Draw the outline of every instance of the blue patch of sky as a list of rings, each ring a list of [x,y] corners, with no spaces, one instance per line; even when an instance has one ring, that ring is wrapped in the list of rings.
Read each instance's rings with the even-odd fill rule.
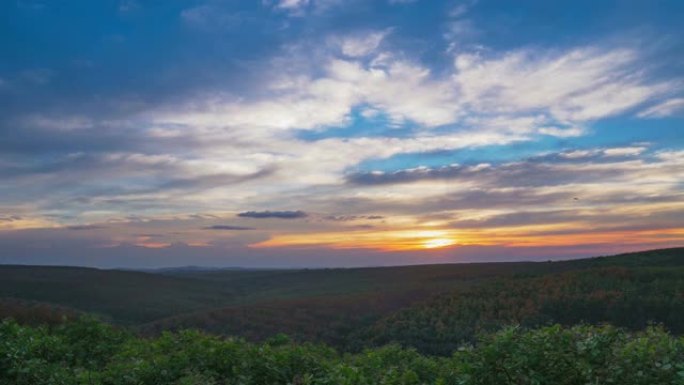
[[[348,124],[337,127],[328,127],[315,130],[304,130],[297,132],[296,138],[309,141],[314,141],[332,138],[351,138],[374,137],[406,138],[415,136],[418,126],[410,122],[399,122],[394,121],[386,114],[380,110],[375,110],[370,110],[368,105],[361,105],[353,108],[348,117]],[[370,111],[372,111],[372,115],[363,115]]]
[[[585,147],[596,146],[624,146],[638,142],[650,143],[650,148],[654,150],[669,149],[684,149],[684,137],[683,133],[684,121],[681,117],[669,117],[667,118],[648,119],[632,118],[613,118],[600,120],[593,125],[591,135],[580,137],[573,140],[577,145]]]
[[[0,60],[0,78],[18,79],[24,71],[49,70],[51,75],[49,82],[15,97],[24,100],[27,110],[36,98],[45,107],[63,108],[64,105],[92,101],[95,94],[97,99],[131,97],[139,101],[152,101],[188,93],[194,90],[229,86],[233,92],[244,92],[254,85],[254,77],[247,76],[252,64],[272,54],[286,37],[286,33],[276,33],[277,19],[265,17],[269,11],[258,2],[220,2],[188,1],[138,2],[140,6],[123,13],[119,10],[120,1],[103,1],[35,2],[25,0],[0,2],[0,46],[13,54]],[[209,10],[209,17],[219,17],[205,27],[189,25],[183,21],[182,11],[205,4],[217,6]],[[223,28],[220,23],[222,15],[238,14],[243,22],[231,28]],[[261,11],[261,18],[250,14]]]
[[[496,164],[519,161],[545,153],[566,151],[629,146],[645,143],[649,144],[647,153],[662,150],[680,150],[684,148],[684,135],[681,134],[684,121],[680,118],[650,119],[622,118],[599,120],[587,134],[579,137],[564,138],[549,136],[541,136],[532,141],[524,141],[501,145],[474,147],[455,150],[420,153],[399,154],[385,159],[370,159],[354,167],[355,172],[381,171],[390,172],[403,169],[419,167],[440,167],[452,164],[471,165],[483,163]]]
[[[356,172],[379,171],[390,172],[403,169],[421,167],[440,167],[453,164],[470,165],[485,163],[495,164],[515,161],[533,156],[552,148],[560,147],[559,142],[551,137],[545,137],[540,140],[514,143],[507,145],[496,145],[475,147],[451,150],[417,153],[400,154],[384,159],[374,159],[363,162],[356,167]]]
[[[580,0],[563,2],[542,0],[508,1],[483,0],[476,3],[466,16],[471,19],[480,32],[477,37],[480,43],[495,49],[501,49],[529,44],[554,46],[573,45],[579,43],[591,44],[596,42],[597,36],[612,38],[616,32],[639,29],[677,30],[681,28],[681,17],[684,10],[684,2],[677,0],[665,0],[661,2],[655,2],[648,0]]]

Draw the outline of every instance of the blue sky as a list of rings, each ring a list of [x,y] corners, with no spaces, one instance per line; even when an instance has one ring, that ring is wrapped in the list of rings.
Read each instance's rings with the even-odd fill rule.
[[[680,1],[613,1],[377,0],[149,1],[135,0],[81,1],[10,0],[0,3],[0,176],[0,262],[144,267],[190,264],[222,266],[335,266],[562,258],[683,244],[684,122],[684,4]]]

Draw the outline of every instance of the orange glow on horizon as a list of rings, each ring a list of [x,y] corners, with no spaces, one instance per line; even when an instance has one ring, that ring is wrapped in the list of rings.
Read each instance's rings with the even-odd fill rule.
[[[684,228],[653,230],[585,230],[581,226],[571,225],[560,226],[546,225],[505,228],[474,229],[397,230],[279,234],[268,240],[250,245],[254,248],[268,248],[287,247],[302,248],[323,247],[335,249],[368,249],[391,252],[396,251],[411,251],[437,249],[458,245],[465,246],[539,247],[561,247],[571,245],[625,244],[658,243],[668,239],[672,240],[684,238]]]
[[[435,230],[402,230],[331,232],[313,234],[309,233],[302,234],[296,233],[278,235],[266,241],[250,245],[251,247],[260,248],[287,247],[328,247],[336,249],[346,249],[361,248],[385,251],[405,251],[442,248],[456,244],[455,239],[459,239],[459,243],[463,243],[461,235],[457,236],[456,231],[451,229],[437,229]]]
[[[434,239],[426,240],[423,245],[424,248],[428,249],[432,249],[445,247],[453,245],[456,243],[453,239],[443,238],[436,238]]]

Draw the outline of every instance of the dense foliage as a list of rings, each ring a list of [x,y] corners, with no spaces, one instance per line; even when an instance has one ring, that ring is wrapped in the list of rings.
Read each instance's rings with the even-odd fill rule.
[[[141,329],[150,336],[164,331],[197,328],[218,334],[243,336],[252,341],[261,341],[282,331],[298,341],[323,342],[341,350],[355,352],[370,346],[380,346],[395,342],[408,347],[415,347],[420,353],[446,355],[464,343],[473,343],[479,333],[495,331],[506,325],[517,324],[527,327],[536,327],[558,323],[566,326],[582,323],[597,325],[607,323],[633,330],[642,330],[651,323],[662,324],[675,334],[684,333],[684,267],[593,267],[560,273],[540,274],[522,274],[492,278],[455,290],[438,293],[428,293],[425,298],[370,295],[322,298],[223,308],[195,314],[189,314],[155,322]]]
[[[423,352],[434,354],[448,354],[464,342],[473,341],[477,334],[484,331],[492,331],[513,323],[528,327],[536,327],[551,324],[573,325],[579,323],[599,324],[606,323],[635,330],[643,330],[650,323],[662,324],[676,334],[684,333],[684,267],[660,268],[651,267],[637,268],[610,267],[588,269],[538,277],[498,279],[470,289],[441,295],[394,313],[377,322],[369,328],[360,331],[350,338],[378,345],[395,342],[414,347]]]
[[[448,357],[431,357],[394,345],[365,350],[357,354],[342,354],[322,345],[292,343],[287,337],[279,336],[259,345],[239,339],[221,338],[192,331],[166,333],[155,339],[143,339],[91,319],[81,319],[54,326],[29,327],[7,320],[0,324],[0,383],[20,385],[173,384],[184,385],[239,384],[243,385],[310,384],[360,385],[391,384],[569,384],[684,384],[684,339],[672,336],[658,328],[649,328],[643,332],[631,333],[611,327],[576,326],[569,328],[554,326],[533,330],[510,327],[482,337],[474,347],[461,348]]]
[[[607,323],[634,331],[643,329],[651,323],[660,324],[676,335],[684,333],[684,249],[680,248],[561,262],[469,264],[346,269],[296,270],[181,270],[150,273],[58,267],[0,266],[0,298],[0,318],[13,317],[22,324],[57,323],[64,317],[71,318],[83,311],[96,313],[116,325],[125,325],[146,336],[159,336],[162,332],[196,329],[215,334],[241,337],[253,342],[262,342],[281,332],[298,342],[324,343],[340,351],[356,352],[393,343],[414,348],[422,354],[447,355],[465,343],[474,343],[479,334],[496,331],[507,325],[516,324],[529,328],[558,324],[569,326],[579,323],[598,325]]]

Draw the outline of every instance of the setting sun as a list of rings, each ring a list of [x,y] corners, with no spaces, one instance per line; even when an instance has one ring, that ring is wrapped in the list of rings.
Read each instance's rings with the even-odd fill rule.
[[[449,246],[455,244],[455,242],[453,239],[443,238],[438,238],[434,239],[431,239],[427,240],[423,243],[423,247],[427,249],[439,248]]]

